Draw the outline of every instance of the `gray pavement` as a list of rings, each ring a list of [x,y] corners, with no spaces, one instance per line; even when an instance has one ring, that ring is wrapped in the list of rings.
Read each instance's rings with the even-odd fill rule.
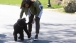
[[[19,6],[7,5],[0,5],[0,43],[76,43],[76,14],[67,14],[63,13],[55,12],[51,10],[44,9],[43,12],[43,14],[41,18],[41,27],[39,36],[39,40],[37,41],[33,41],[35,34],[35,24],[33,24],[33,28],[32,31],[33,29],[32,34],[32,40],[27,40],[27,36],[25,32],[25,40],[23,42],[19,40],[16,42],[13,40],[13,34],[12,36],[13,30],[13,24],[16,22],[19,17],[20,10]],[[25,17],[28,19],[28,17],[27,18],[24,14],[24,18]],[[27,19],[27,23],[28,21]]]

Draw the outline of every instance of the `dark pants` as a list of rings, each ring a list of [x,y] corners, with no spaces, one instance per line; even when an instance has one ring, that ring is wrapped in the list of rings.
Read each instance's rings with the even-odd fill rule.
[[[35,20],[36,28],[36,33],[38,34],[39,33],[40,25],[40,18],[38,17],[37,16]],[[31,14],[31,16],[29,18],[28,30],[31,34],[32,28],[32,24],[34,16],[34,15]]]

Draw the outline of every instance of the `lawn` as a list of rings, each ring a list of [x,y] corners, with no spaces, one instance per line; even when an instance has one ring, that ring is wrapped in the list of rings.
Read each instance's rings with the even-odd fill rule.
[[[4,4],[13,5],[20,5],[22,0],[0,0],[0,4]]]
[[[51,6],[50,8],[61,8],[63,6],[56,4],[58,3],[54,3],[53,4],[54,0],[50,0]],[[45,8],[47,8],[48,0],[40,0],[44,7]]]
[[[16,5],[20,6],[20,5],[22,1],[23,0],[0,0],[0,4],[5,4],[12,5]],[[44,7],[44,8],[48,8],[47,7],[48,0],[40,0],[40,1]],[[53,7],[50,8],[61,8],[61,5],[54,4],[50,5]],[[54,2],[51,0],[50,0],[50,2]]]

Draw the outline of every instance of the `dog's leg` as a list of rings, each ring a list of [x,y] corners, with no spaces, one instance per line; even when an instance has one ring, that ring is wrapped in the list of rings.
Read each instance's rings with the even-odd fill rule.
[[[23,30],[20,34],[20,38],[23,42],[24,38]]]
[[[14,36],[14,40],[17,41],[17,33],[14,32],[13,34]]]

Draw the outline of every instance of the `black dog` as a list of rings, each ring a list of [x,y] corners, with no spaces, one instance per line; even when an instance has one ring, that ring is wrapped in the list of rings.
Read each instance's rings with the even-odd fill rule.
[[[25,18],[22,18],[18,19],[18,20],[14,25],[14,30],[13,34],[14,36],[14,40],[17,41],[17,34],[19,33],[20,34],[19,39],[21,39],[23,41],[24,40],[24,36],[23,31],[24,30],[28,36],[29,39],[30,37],[30,35],[27,29],[27,23],[24,21],[26,21]]]

